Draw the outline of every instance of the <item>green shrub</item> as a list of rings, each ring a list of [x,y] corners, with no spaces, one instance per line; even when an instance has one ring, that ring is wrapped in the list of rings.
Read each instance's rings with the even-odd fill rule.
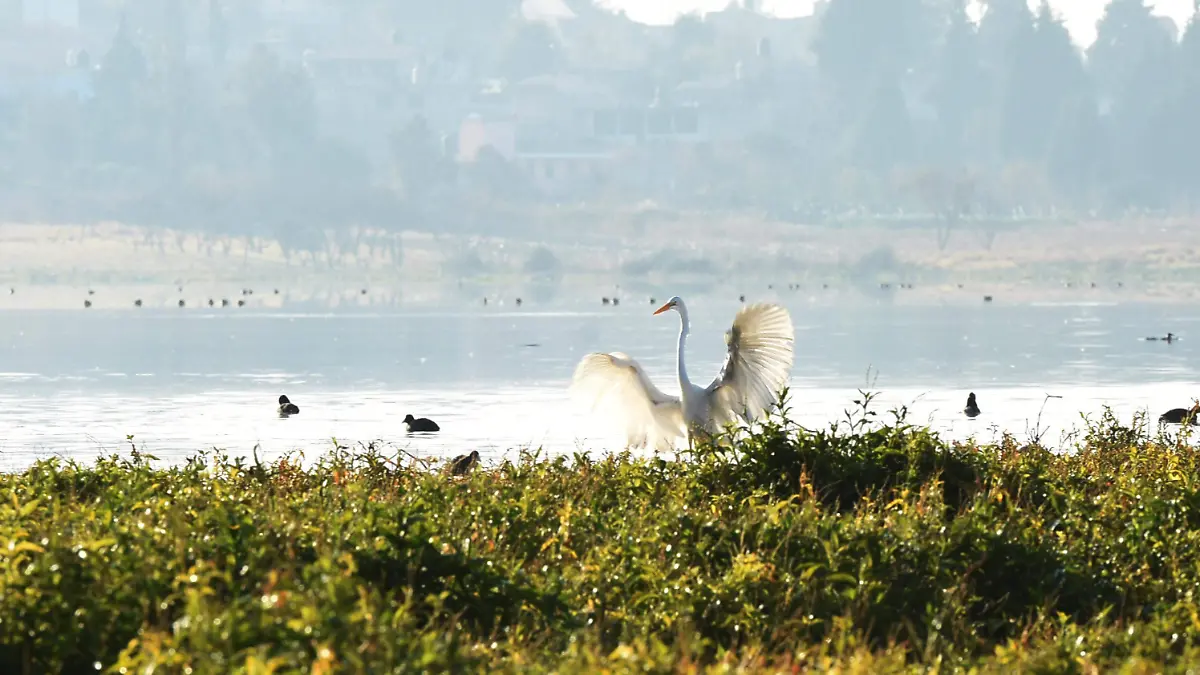
[[[741,438],[702,445],[683,460],[631,455],[550,457],[529,453],[462,478],[398,463],[374,446],[353,454],[339,448],[306,466],[292,457],[265,465],[207,452],[172,467],[137,452],[88,465],[52,459],[0,478],[0,672],[209,672],[470,670],[592,672],[598,669],[667,671],[707,669],[905,672],[932,666],[985,672],[1179,669],[1200,658],[1200,463],[1188,440],[1148,436],[1144,424],[1123,426],[1110,415],[1093,424],[1079,448],[1062,454],[1007,438],[993,446],[948,442],[902,418],[881,425],[868,412],[849,426],[804,430],[780,413]]]

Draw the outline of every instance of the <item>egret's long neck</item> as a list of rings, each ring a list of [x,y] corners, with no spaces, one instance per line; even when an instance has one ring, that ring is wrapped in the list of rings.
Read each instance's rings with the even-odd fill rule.
[[[677,372],[681,393],[686,392],[690,383],[687,373],[685,363],[685,351],[686,339],[690,330],[690,325],[686,309],[679,307],[680,323],[680,330],[678,340],[677,363]]]

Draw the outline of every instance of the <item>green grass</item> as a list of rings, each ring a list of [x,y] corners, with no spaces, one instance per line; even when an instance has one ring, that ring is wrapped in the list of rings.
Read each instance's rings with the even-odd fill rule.
[[[1186,444],[1105,418],[1094,424],[1076,453],[1060,454],[1011,440],[988,446],[950,443],[901,419],[884,425],[867,412],[850,427],[807,431],[779,416],[731,446],[702,448],[689,458],[524,456],[461,478],[402,464],[371,449],[351,454],[340,449],[307,466],[285,459],[265,466],[206,453],[166,468],[137,453],[84,466],[53,459],[0,478],[0,672],[240,673],[489,670],[504,672],[830,671],[876,673],[924,670],[995,672],[1179,672],[1200,659],[1200,453]]]

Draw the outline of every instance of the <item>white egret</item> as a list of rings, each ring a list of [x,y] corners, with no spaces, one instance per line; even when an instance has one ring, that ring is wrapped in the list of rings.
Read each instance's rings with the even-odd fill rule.
[[[698,432],[712,434],[741,418],[748,422],[758,418],[777,401],[778,393],[788,382],[793,361],[794,328],[788,311],[776,304],[755,304],[740,309],[726,334],[727,356],[719,373],[708,387],[695,386],[688,377],[684,358],[685,344],[690,331],[688,312],[683,300],[676,296],[654,311],[655,315],[674,309],[680,317],[677,357],[677,370],[680,396],[667,395],[655,386],[637,361],[623,353],[592,353],[583,357],[576,368],[571,386],[572,396],[596,412],[602,409],[623,427],[630,447],[652,446],[658,449],[669,448],[678,437],[687,437],[690,443]]]

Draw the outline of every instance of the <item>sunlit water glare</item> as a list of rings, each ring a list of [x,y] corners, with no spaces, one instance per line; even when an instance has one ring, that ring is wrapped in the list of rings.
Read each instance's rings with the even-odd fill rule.
[[[486,461],[514,455],[519,448],[543,446],[548,453],[614,450],[622,444],[601,421],[579,414],[567,400],[566,388],[577,360],[589,350],[623,350],[639,360],[662,389],[672,392],[676,315],[651,317],[649,305],[626,303],[619,307],[571,307],[446,311],[267,312],[235,310],[135,311],[8,311],[0,322],[0,470],[19,469],[39,457],[59,456],[89,459],[100,453],[128,452],[130,434],[139,447],[165,460],[177,460],[202,449],[220,448],[245,456],[257,445],[265,458],[300,449],[310,458],[331,448],[334,437],[345,446],[375,440],[424,458],[478,450]],[[889,408],[906,404],[911,422],[928,423],[949,437],[991,440],[1005,430],[1023,439],[1039,430],[1055,446],[1082,425],[1081,413],[1096,415],[1108,404],[1126,422],[1140,409],[1156,415],[1198,397],[1196,352],[1188,338],[1195,309],[1162,305],[896,306],[885,303],[840,307],[799,300],[787,303],[798,330],[791,406],[793,419],[808,426],[824,426],[843,417],[863,387],[880,393],[872,406],[884,419]],[[724,357],[722,335],[738,305],[701,299],[690,304],[693,326],[688,355],[690,373],[707,383]],[[444,430],[436,435],[406,435],[401,420],[409,412],[436,420]],[[279,420],[274,410],[282,392],[301,407],[301,415]],[[984,414],[970,421],[961,413],[968,391],[975,391]],[[1139,339],[1171,330],[1185,339],[1169,345]]]

